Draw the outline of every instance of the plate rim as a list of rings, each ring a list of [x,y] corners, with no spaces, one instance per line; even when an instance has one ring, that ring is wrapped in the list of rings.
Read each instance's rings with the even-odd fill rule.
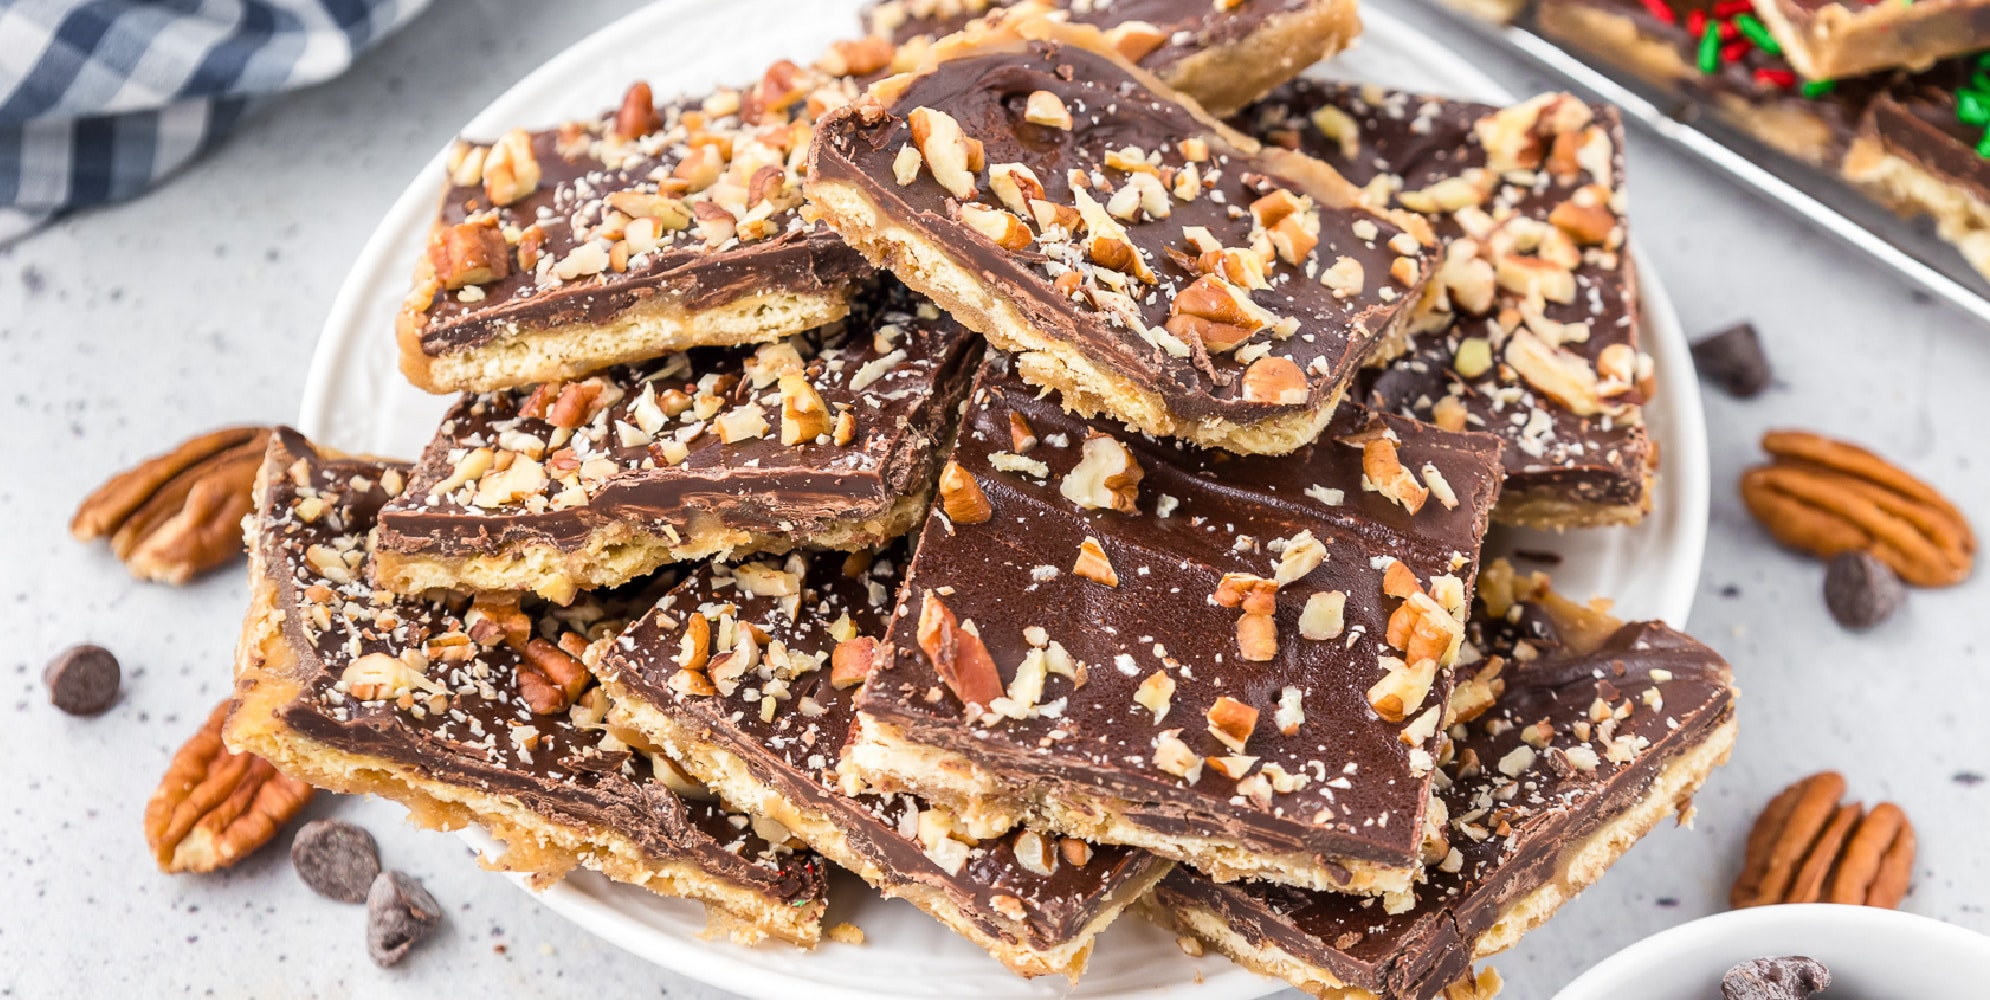
[[[1664,441],[1667,463],[1661,475],[1679,478],[1669,498],[1675,536],[1670,585],[1656,597],[1655,616],[1682,628],[1691,610],[1704,553],[1709,477],[1704,415],[1691,358],[1672,302],[1660,278],[1647,267],[1638,271],[1645,306],[1644,331],[1659,370],[1667,373],[1659,396],[1672,427]],[[432,179],[443,171],[450,144],[446,144],[424,163],[383,215],[355,257],[333,301],[313,351],[299,405],[298,429],[314,439],[326,436],[333,424],[334,388],[351,380],[342,376],[363,355],[352,350],[355,332],[381,337],[392,332],[367,330],[366,311],[382,284],[392,289],[405,281],[406,235],[425,231],[436,197]],[[501,873],[534,899],[583,929],[650,963],[713,987],[774,1000],[803,985],[823,1000],[857,1000],[885,995],[818,982],[756,964],[752,949],[724,947],[678,937],[623,914],[591,893],[563,881],[543,889],[532,889],[525,874]],[[512,84],[463,125],[458,134],[486,131],[518,119],[517,106],[542,99],[570,71],[632,34],[665,28],[672,11],[695,0],[653,0],[583,37]],[[1450,57],[1444,71],[1470,99],[1510,104],[1514,93],[1428,34],[1391,13],[1371,6],[1363,9],[1364,37],[1385,37]],[[1285,989],[1288,984],[1226,962],[1199,974],[1197,981],[1158,988],[1162,993],[1218,1000],[1248,1000]],[[495,843],[473,825],[458,833],[482,852]],[[1121,991],[1088,995],[1104,997],[1150,995]],[[1633,238],[1630,259],[1647,260]]]
[[[1552,996],[1551,1000],[1583,1000],[1604,995],[1603,990],[1661,957],[1687,957],[1670,954],[1682,948],[1696,952],[1704,949],[1704,939],[1746,934],[1765,925],[1787,925],[1791,931],[1810,931],[1816,928],[1850,926],[1888,930],[1899,928],[1903,935],[1954,946],[1956,951],[1976,954],[1990,964],[1990,936],[1923,914],[1881,907],[1815,903],[1774,905],[1719,912],[1681,923],[1634,941],[1592,965]]]

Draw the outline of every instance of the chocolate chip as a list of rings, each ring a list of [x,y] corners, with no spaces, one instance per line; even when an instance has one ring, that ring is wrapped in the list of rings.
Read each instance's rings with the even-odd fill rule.
[[[115,656],[102,647],[86,644],[69,648],[52,660],[44,670],[43,679],[48,689],[51,703],[65,713],[82,716],[96,715],[110,708],[117,700],[121,677],[120,666]]]
[[[1898,577],[1888,566],[1867,551],[1849,551],[1835,556],[1828,562],[1824,583],[1825,602],[1834,619],[1845,628],[1859,630],[1875,627],[1890,618],[1905,600],[1905,589]]]
[[[375,963],[384,968],[399,963],[414,945],[430,934],[441,919],[442,912],[438,904],[417,879],[396,870],[378,874],[367,894],[367,941],[369,953]]]
[[[370,887],[381,871],[375,840],[364,828],[338,820],[317,820],[304,825],[294,836],[290,852],[294,869],[302,881],[321,895],[340,902],[360,903],[368,901]]]
[[[1829,985],[1831,975],[1822,963],[1808,957],[1792,956],[1788,957],[1751,959],[1734,966],[1723,977],[1721,988],[1724,1000],[1804,1000]]]
[[[1699,374],[1737,398],[1753,398],[1767,388],[1771,380],[1771,371],[1756,331],[1751,323],[1744,321],[1694,342],[1691,346],[1691,353]]]

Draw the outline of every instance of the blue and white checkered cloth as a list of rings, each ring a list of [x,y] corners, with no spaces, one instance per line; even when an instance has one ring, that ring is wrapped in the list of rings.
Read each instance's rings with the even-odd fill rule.
[[[0,246],[66,210],[125,199],[142,192],[229,132],[262,97],[333,78],[347,68],[358,54],[396,29],[429,3],[421,0],[0,0]]]

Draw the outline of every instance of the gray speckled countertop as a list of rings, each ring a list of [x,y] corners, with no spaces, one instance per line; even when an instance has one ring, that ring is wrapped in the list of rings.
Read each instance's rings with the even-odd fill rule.
[[[627,8],[611,0],[539,5],[460,1],[437,6],[334,83],[271,103],[225,146],[140,202],[67,220],[0,255],[0,605],[0,719],[0,871],[7,872],[7,904],[0,907],[0,996],[723,996],[656,968],[573,927],[475,864],[461,840],[405,827],[394,805],[321,796],[308,813],[358,820],[378,836],[386,863],[421,876],[449,912],[443,930],[398,970],[378,971],[363,956],[363,911],[310,895],[274,849],[216,877],[161,876],[142,844],[139,816],[167,758],[223,692],[246,588],[239,572],[221,573],[184,590],[134,583],[101,547],[80,547],[65,534],[73,504],[108,473],[211,425],[292,419],[317,329],[344,272],[380,213],[452,130],[527,70]],[[1731,486],[1765,427],[1795,425],[1860,439],[1935,482],[1990,527],[1990,453],[1982,446],[1990,332],[1640,134],[1632,138],[1634,222],[1690,333],[1752,318],[1777,364],[1778,387],[1752,403],[1707,395],[1715,487],[1707,558],[1691,630],[1730,656],[1745,692],[1740,748],[1700,797],[1697,829],[1662,828],[1545,928],[1497,961],[1515,998],[1544,998],[1593,961],[1660,928],[1720,909],[1752,811],[1787,780],[1826,766],[1846,771],[1854,797],[1898,800],[1918,824],[1922,852],[1909,910],[1990,932],[1990,856],[1979,840],[1990,809],[1990,751],[1990,662],[1982,635],[1990,572],[1957,589],[1914,593],[1904,614],[1871,635],[1849,636],[1830,623],[1819,598],[1821,567],[1773,547],[1743,512]],[[127,668],[123,701],[102,718],[73,720],[49,707],[38,674],[50,655],[80,640],[109,645]],[[1487,54],[1481,64],[1522,92],[1544,85]]]

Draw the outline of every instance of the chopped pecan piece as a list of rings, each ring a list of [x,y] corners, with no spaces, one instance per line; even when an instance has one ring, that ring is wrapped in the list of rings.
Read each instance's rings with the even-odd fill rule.
[[[1137,511],[1138,486],[1145,473],[1130,451],[1116,439],[1108,435],[1094,435],[1082,444],[1080,460],[1064,478],[1060,485],[1060,493],[1078,506],[1089,509],[1111,509],[1131,514]]]
[[[1219,696],[1207,712],[1208,726],[1210,733],[1236,753],[1243,753],[1253,732],[1259,713],[1256,708],[1228,696]]]
[[[1112,588],[1117,588],[1119,579],[1100,543],[1096,537],[1088,536],[1081,543],[1075,563],[1072,569],[1072,574]]]
[[[615,118],[614,134],[626,141],[638,139],[662,128],[662,122],[656,111],[651,87],[645,81],[635,81],[626,91]]]
[[[963,704],[985,709],[1004,693],[998,670],[979,636],[965,629],[938,596],[929,591],[924,596],[917,628],[918,641],[940,678]]]
[[[992,507],[974,477],[956,462],[949,459],[939,476],[938,487],[943,509],[947,517],[958,524],[981,524],[992,518]]]
[[[888,648],[873,638],[860,636],[839,641],[832,651],[831,683],[838,689],[850,688],[862,684],[882,663],[888,653]]]
[[[973,197],[977,189],[975,167],[971,165],[974,141],[965,136],[959,124],[952,116],[940,111],[922,107],[914,110],[906,117],[913,141],[937,181],[956,197],[965,200]]]
[[[541,172],[532,145],[532,134],[522,129],[514,129],[503,136],[491,147],[484,160],[483,181],[486,194],[497,206],[509,205],[533,193],[539,187]]]
[[[1246,614],[1269,615],[1274,613],[1276,595],[1281,586],[1277,581],[1242,573],[1226,573],[1219,581],[1213,599],[1219,606],[1229,608],[1241,608]]]
[[[1413,473],[1401,464],[1395,442],[1385,437],[1377,437],[1364,442],[1362,461],[1365,485],[1400,505],[1413,515],[1419,512],[1429,495],[1429,490],[1417,481]]]
[[[1288,358],[1276,356],[1267,356],[1250,363],[1241,379],[1243,398],[1251,401],[1275,403],[1285,405],[1297,405],[1306,402],[1309,394],[1309,387],[1303,372],[1296,363]]]
[[[493,217],[479,222],[469,222],[438,228],[433,234],[428,250],[429,260],[437,279],[446,291],[455,291],[469,285],[478,285],[501,280],[510,273],[510,248]]]
[[[791,446],[813,442],[830,431],[830,416],[828,408],[805,374],[800,372],[791,372],[780,376],[781,410],[781,440],[783,445]]]

